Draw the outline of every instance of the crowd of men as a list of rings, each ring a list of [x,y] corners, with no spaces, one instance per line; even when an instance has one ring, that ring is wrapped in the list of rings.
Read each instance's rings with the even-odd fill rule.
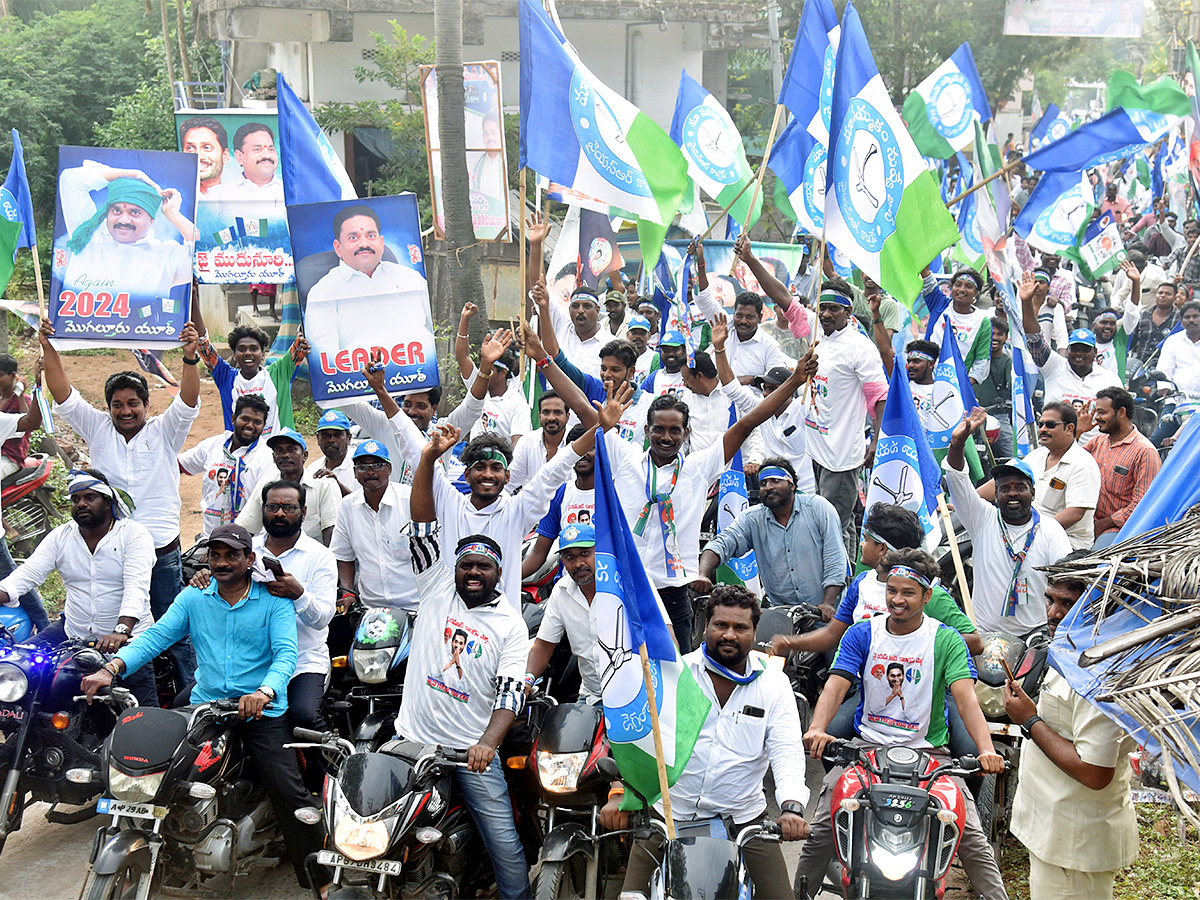
[[[183,703],[240,696],[244,737],[261,763],[302,885],[304,855],[324,841],[322,826],[301,824],[291,812],[312,802],[286,742],[292,727],[325,728],[320,706],[330,668],[328,628],[354,601],[416,615],[398,735],[469,750],[470,765],[456,779],[485,839],[502,897],[529,896],[529,876],[495,751],[563,639],[579,659],[583,702],[601,698],[603,665],[594,635],[596,442],[603,439],[620,506],[679,647],[711,705],[693,756],[670,793],[676,818],[727,816],[741,827],[768,814],[762,776],[772,767],[784,839],[806,839],[799,868],[815,891],[834,848],[827,791],[811,810],[803,760],[838,738],[977,756],[986,773],[1003,771],[971,685],[982,633],[1056,628],[1083,585],[1049,581],[1041,567],[1113,539],[1147,489],[1200,380],[1200,302],[1188,299],[1200,267],[1186,252],[1200,234],[1193,220],[1177,235],[1173,215],[1156,204],[1116,277],[1086,304],[1061,260],[1019,244],[1021,322],[1010,322],[973,269],[925,279],[925,302],[945,291],[950,327],[925,332],[871,281],[860,287],[806,261],[789,283],[739,238],[734,253],[758,282],[723,305],[699,242],[687,248],[695,273],[690,335],[618,276],[607,291],[571,285],[573,272],[542,272],[545,220],[532,218],[529,294],[537,325],[491,331],[474,357],[466,334],[478,308],[467,302],[457,328],[447,404],[441,388],[390,396],[379,360],[363,369],[376,398],[323,411],[311,436],[297,431],[290,387],[308,342],[268,363],[266,334],[242,325],[228,334],[228,361],[210,341],[197,307],[181,338],[184,355],[178,395],[159,410],[142,375],[123,371],[107,379],[102,404],[87,400],[72,383],[43,323],[44,378],[59,417],[85,441],[90,464],[70,475],[70,517],[0,583],[0,602],[24,605],[45,641],[93,637],[114,659],[84,684],[90,693],[119,678],[144,703],[157,703],[151,659],[169,648]],[[1012,830],[1030,848],[1033,897],[1111,896],[1113,874],[1136,855],[1125,736],[1053,673],[1036,704],[1013,684],[1005,696],[1012,718],[1028,735]],[[940,584],[915,512],[894,504],[861,509],[894,359],[901,352],[919,417],[933,426],[932,377],[942,341],[955,339],[979,398],[939,454],[952,506],[972,539],[974,621]],[[776,637],[774,653],[817,650],[837,653],[806,733],[786,678],[751,652],[762,605],[817,605],[827,624],[810,634]],[[1009,421],[1010,333],[1018,327],[1045,380],[1037,401],[1037,449],[1017,460]],[[738,454],[757,500],[705,545],[700,535],[716,482]],[[1134,427],[1135,402],[1124,381],[1155,356],[1175,392],[1151,439]],[[1008,896],[971,803],[960,853],[976,892],[991,900]],[[556,544],[562,567],[534,641],[520,618],[521,580],[541,568]],[[792,883],[777,844],[751,842],[746,858],[760,895],[792,896]],[[220,395],[225,429],[183,449],[199,413],[202,362]],[[764,597],[718,582],[721,565],[754,550]],[[202,479],[201,534],[181,534],[180,475]],[[56,569],[67,590],[62,618],[50,624],[35,589]],[[182,581],[181,546],[205,540],[209,566],[188,586]],[[634,848],[625,885],[643,887],[659,847],[648,841]],[[0,431],[11,437],[39,426],[19,402],[0,415]],[[533,408],[521,386],[519,351],[542,385]],[[0,400],[10,401],[15,368],[0,358]],[[617,784],[601,819],[621,828]],[[990,413],[1002,423],[986,458]],[[877,660],[918,659],[909,669]],[[462,653],[467,633],[482,653]]]

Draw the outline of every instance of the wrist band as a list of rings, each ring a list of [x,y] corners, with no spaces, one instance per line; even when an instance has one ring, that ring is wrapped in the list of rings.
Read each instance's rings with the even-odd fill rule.
[[[465,340],[469,340],[469,336],[461,333],[457,333],[457,338],[463,339]]]
[[[725,348],[724,347],[718,348],[717,349],[714,344],[714,353],[722,354],[726,352]]]
[[[548,367],[552,361],[550,357],[548,355],[535,363],[535,365],[538,370],[542,370]]]
[[[880,318],[874,318],[876,319],[872,319],[872,324],[883,324],[884,322],[885,321]]]
[[[624,796],[625,790],[623,786],[617,786],[611,788],[608,794],[608,799],[612,799],[618,796]]]
[[[184,364],[187,365],[193,366],[197,365],[199,361],[199,357],[188,359],[190,358],[184,357],[183,360]]]

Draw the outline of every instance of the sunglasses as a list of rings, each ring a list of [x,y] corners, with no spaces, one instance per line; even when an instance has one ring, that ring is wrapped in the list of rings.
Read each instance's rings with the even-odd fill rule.
[[[1037,422],[1038,427],[1051,430],[1064,424],[1064,423],[1060,421],[1041,420]]]

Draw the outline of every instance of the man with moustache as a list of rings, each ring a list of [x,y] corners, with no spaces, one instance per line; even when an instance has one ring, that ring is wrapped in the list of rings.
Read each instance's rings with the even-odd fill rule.
[[[224,201],[244,202],[251,201],[259,205],[265,203],[282,205],[284,201],[282,181],[277,174],[278,161],[273,132],[264,122],[249,122],[239,127],[233,137],[234,159],[242,169],[242,177],[236,181],[222,185],[212,192],[215,198]]]
[[[153,624],[149,600],[150,576],[155,561],[153,540],[145,527],[132,520],[105,476],[92,468],[72,472],[67,487],[72,520],[52,530],[38,545],[32,555],[0,582],[0,606],[17,606],[17,598],[43,583],[53,571],[58,571],[67,593],[62,617],[38,633],[36,640],[56,646],[67,639],[96,640],[99,651],[112,654]],[[148,668],[120,679],[120,685],[130,690],[141,705],[158,705],[153,669]]]
[[[262,529],[264,520],[261,487],[276,480],[284,480],[303,484],[307,488],[306,508],[302,527],[307,535],[327,546],[331,538],[341,500],[341,490],[333,479],[316,479],[303,470],[308,455],[306,442],[300,434],[288,428],[282,428],[267,439],[267,446],[271,450],[274,467],[267,470],[248,498],[235,522],[256,533]]]
[[[540,427],[525,436],[515,445],[508,489],[513,492],[519,489],[549,460],[553,458],[562,445],[568,419],[568,412],[562,399],[554,390],[547,390],[537,399]]]
[[[765,655],[751,650],[761,613],[758,599],[743,586],[721,585],[714,589],[707,604],[705,638],[700,648],[682,657],[709,705],[692,753],[669,792],[672,814],[677,824],[716,817],[732,819],[734,832],[766,820],[768,810],[762,783],[769,765],[773,775],[783,841],[807,839],[811,830],[803,817],[809,793],[804,774],[806,769],[799,716],[790,684],[781,670],[767,668]],[[743,853],[756,896],[778,898],[794,896],[779,842],[755,838],[744,844]],[[636,839],[628,863],[623,891],[645,891],[662,852],[663,838]],[[628,814],[617,809],[625,789],[617,782],[610,791],[609,800],[600,815],[602,824],[610,830],[628,829]]]
[[[221,183],[224,166],[229,160],[228,139],[226,130],[222,124],[214,118],[205,116],[195,116],[184,121],[180,127],[180,144],[184,153],[195,153],[199,160],[199,186],[201,195],[205,195]]]
[[[595,508],[595,450],[592,449],[580,457],[573,466],[574,478],[561,485],[555,493],[547,511],[535,529],[537,535],[534,545],[522,556],[522,581],[539,570],[545,562],[553,544],[564,530],[573,525],[590,524]],[[572,443],[584,434],[585,427],[577,423],[566,436],[567,443]]]
[[[331,478],[336,480],[343,498],[359,488],[354,476],[351,454],[351,422],[345,414],[335,409],[325,410],[318,420],[316,432],[317,443],[322,455],[307,466],[304,472],[314,478]]]

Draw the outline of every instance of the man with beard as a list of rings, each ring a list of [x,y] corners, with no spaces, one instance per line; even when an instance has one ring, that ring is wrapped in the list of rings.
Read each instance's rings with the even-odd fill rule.
[[[513,493],[523,486],[546,462],[554,457],[562,445],[568,419],[568,414],[565,404],[556,392],[548,389],[537,399],[540,427],[525,436],[514,448],[514,454],[508,489]]]
[[[1139,258],[1131,254],[1130,258],[1121,263],[1122,272],[1127,276],[1127,284],[1132,286],[1131,293],[1126,294],[1123,311],[1119,311],[1118,306],[1120,302],[1114,292],[1113,306],[1102,308],[1093,318],[1092,329],[1096,338],[1096,365],[1118,375],[1123,384],[1126,376],[1126,363],[1130,339],[1142,317],[1142,307],[1140,301],[1142,274],[1133,261]],[[1145,267],[1145,259],[1143,255],[1139,261]]]
[[[205,439],[178,457],[180,472],[189,475],[202,475],[202,534],[207,537],[217,526],[234,521],[245,503],[248,494],[271,466],[271,455],[264,442],[260,442],[270,410],[262,395],[249,394],[239,398],[234,408],[233,429]]]
[[[627,327],[626,320],[628,307],[626,295],[623,290],[611,289],[605,294],[604,303],[604,308],[606,316],[607,338],[627,339]],[[613,277],[619,281],[620,275],[619,271],[613,273]]]
[[[1131,767],[1124,762],[1137,744],[1097,707],[1075,691],[1060,673],[1049,667],[1036,704],[1016,682],[1009,681],[1004,692],[1005,709],[1027,738],[1021,745],[1020,775],[1014,800],[1010,830],[1030,851],[1030,900],[1059,900],[1070,897],[1111,900],[1116,872],[1135,861],[1138,844],[1136,812],[1130,798]],[[1090,585],[1074,578],[1052,579],[1045,591],[1046,612],[1051,641],[1061,623]]]
[[[1166,281],[1157,288],[1154,297],[1154,305],[1142,315],[1134,332],[1129,339],[1128,354],[1144,362],[1149,361],[1159,344],[1172,334],[1179,321],[1179,313],[1176,306],[1179,289],[1175,281]]]
[[[751,650],[761,612],[757,598],[742,586],[722,585],[714,588],[707,605],[704,641],[700,648],[682,657],[709,705],[692,753],[669,792],[672,814],[677,823],[722,816],[734,821],[734,833],[768,818],[763,780],[769,765],[773,775],[783,840],[803,840],[811,833],[803,816],[809,793],[804,777],[806,768],[800,721],[790,683],[782,670],[767,668],[765,655]],[[794,896],[779,842],[755,838],[744,844],[743,853],[755,896],[778,898]],[[635,840],[628,864],[623,891],[645,891],[662,854],[663,839],[658,836]],[[628,829],[628,814],[617,809],[624,789],[616,782],[601,813],[601,822],[608,829]]]
[[[433,339],[426,280],[416,269],[384,258],[385,243],[379,216],[369,205],[355,204],[339,210],[332,220],[333,250],[340,261],[309,289],[304,313],[305,333],[318,350],[333,351],[391,345],[397,342],[388,338],[399,334],[390,323],[400,323],[406,343],[416,339],[423,327],[422,342],[432,347]],[[381,322],[378,316],[365,315],[363,311],[374,307],[354,303],[362,298],[377,298],[386,295],[389,306],[388,322]]]
[[[639,387],[651,370],[654,363],[654,352],[648,345],[651,326],[649,319],[639,313],[630,317],[625,337],[633,346],[636,354],[632,381],[635,387]]]
[[[951,305],[944,311],[950,320],[952,332],[972,384],[978,384],[987,378],[990,370],[991,330],[991,310],[977,309],[975,303],[984,283],[981,276],[971,268],[956,271],[951,282]],[[927,338],[940,347],[944,338],[945,322],[939,318]]]
[[[580,524],[589,524],[594,514],[595,502],[595,452],[594,448],[578,458],[573,468],[575,477],[559,487],[552,498],[548,510],[535,528],[537,535],[533,547],[523,556],[521,575],[523,581],[542,567],[554,542],[567,527]],[[575,425],[567,435],[567,443],[572,443],[584,434],[584,425]]]
[[[829,502],[822,497],[800,493],[796,489],[796,476],[790,462],[780,457],[771,457],[763,461],[758,473],[760,505],[747,507],[706,546],[700,556],[699,569],[702,590],[711,589],[719,564],[754,551],[764,592],[774,606],[806,603],[819,606],[826,621],[833,617],[839,596],[846,580],[847,560],[837,513]]]
[[[353,455],[353,472],[361,491],[347,497],[340,507],[330,547],[336,558],[340,593],[339,605],[346,607],[355,596],[368,606],[394,608],[414,613],[417,609],[418,597],[413,576],[409,542],[405,536],[411,521],[409,513],[411,487],[391,481],[392,468],[388,448],[374,439],[360,443]]]
[[[973,433],[986,422],[986,412],[977,406],[954,428],[943,467],[954,508],[973,540],[975,622],[980,632],[1024,633],[1045,623],[1045,611],[1040,599],[1046,587],[1046,575],[1037,567],[1049,565],[1071,551],[1070,540],[1061,524],[1050,516],[1042,516],[1033,506],[1035,478],[1028,464],[1019,460],[993,468],[996,506],[979,496],[965,471],[963,448]]]
[[[53,571],[58,571],[67,592],[62,617],[38,633],[36,640],[56,646],[66,640],[96,640],[99,651],[112,654],[153,624],[149,600],[150,577],[155,560],[153,541],[147,529],[128,517],[126,509],[104,475],[90,468],[72,472],[67,486],[72,520],[53,529],[38,545],[31,556],[0,582],[0,605],[17,606],[17,598],[43,583]],[[157,706],[158,700],[152,668],[121,678],[120,685],[129,689],[141,705]]]
[[[1094,414],[1099,434],[1083,446],[1093,456],[1101,472],[1101,487],[1095,510],[1094,527],[1097,540],[1093,546],[1100,549],[1111,543],[1145,494],[1161,466],[1161,459],[1153,443],[1140,433],[1131,422],[1134,405],[1132,395],[1121,387],[1101,389],[1096,398]],[[1200,320],[1200,304],[1196,304],[1194,313]],[[1085,412],[1083,427],[1089,423]]]
[[[595,531],[591,524],[573,524],[565,527],[558,536],[561,564],[568,577],[559,579],[543,606],[545,613],[528,655],[525,678],[526,693],[530,695],[561,641],[566,638],[573,655],[577,658],[581,680],[579,700],[588,704],[601,701],[603,662],[594,655],[599,645],[591,606],[595,596]]]
[[[294,740],[288,720],[288,685],[298,661],[295,605],[288,597],[272,595],[266,584],[250,578],[255,561],[252,535],[239,524],[220,525],[206,541],[212,578],[206,588],[186,587],[161,619],[116,654],[100,671],[83,679],[82,687],[89,699],[119,676],[135,673],[170,645],[190,636],[199,657],[196,683],[189,694],[191,704],[238,697],[239,737],[264,784],[301,888],[310,887],[304,863],[307,855],[323,848],[325,826],[301,824],[294,816],[295,810],[312,805],[312,797],[303,784],[295,751],[283,745]],[[318,872],[321,886],[329,885],[326,871]]]
[[[511,801],[496,750],[524,705],[523,674],[529,653],[528,632],[515,602],[502,591],[502,552],[499,543],[484,534],[466,534],[454,544],[454,571],[439,557],[436,511],[432,491],[419,489],[432,481],[443,444],[457,438],[457,428],[440,424],[423,450],[414,479],[412,556],[421,609],[414,628],[411,654],[404,682],[404,700],[395,725],[398,738],[468,750],[468,766],[453,770],[456,783],[480,833],[494,870],[501,899],[531,897],[527,863],[513,819]],[[443,670],[453,653],[453,636],[461,630],[468,638],[458,658],[462,674],[450,679]]]
[[[199,186],[201,195],[205,195],[221,183],[224,166],[229,160],[227,129],[213,117],[195,116],[183,122],[180,128],[180,144],[184,153],[196,153],[199,161]]]
[[[325,410],[318,420],[316,434],[319,449],[323,455],[306,467],[305,474],[315,478],[335,478],[344,498],[359,486],[355,480],[350,452],[351,444],[351,422],[345,414],[335,409]]]
[[[1158,425],[1150,441],[1160,447],[1170,447],[1174,442],[1174,437],[1184,421],[1194,412],[1200,399],[1200,331],[1200,302],[1192,300],[1183,304],[1180,310],[1180,323],[1183,328],[1163,340],[1159,367],[1176,389],[1175,396],[1167,399]]]
[[[261,490],[266,484],[279,480],[302,483],[307,488],[306,511],[302,521],[303,530],[310,537],[327,546],[331,538],[341,500],[341,492],[336,482],[329,479],[316,479],[304,471],[307,454],[306,442],[299,433],[284,427],[265,441],[271,451],[274,467],[266,471],[249,496],[235,522],[257,534],[262,529],[264,520]]]
[[[748,385],[775,366],[793,367],[794,363],[783,351],[775,340],[759,328],[763,315],[763,297],[749,290],[735,295],[732,319],[733,329],[726,343],[726,349],[731,367],[742,385]],[[753,255],[748,237],[741,235],[735,243],[734,251],[750,268],[757,275],[759,269],[765,273],[766,269]]]

